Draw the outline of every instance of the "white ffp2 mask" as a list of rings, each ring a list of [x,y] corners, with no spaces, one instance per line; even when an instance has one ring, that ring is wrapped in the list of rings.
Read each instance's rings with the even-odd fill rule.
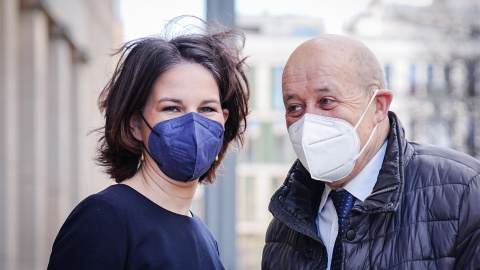
[[[357,129],[378,91],[376,90],[355,127],[345,120],[306,113],[301,119],[291,125],[288,130],[289,134],[295,153],[302,164],[307,170],[313,179],[328,182],[333,182],[342,179],[351,173],[359,156],[361,155],[369,143],[375,132],[378,124],[374,128],[364,147],[360,150],[361,144]]]

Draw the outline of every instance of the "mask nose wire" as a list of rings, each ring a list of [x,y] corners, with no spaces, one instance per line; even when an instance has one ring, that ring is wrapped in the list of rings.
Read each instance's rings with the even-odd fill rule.
[[[353,130],[356,130],[359,125],[363,119],[369,107],[373,101],[379,91],[378,88],[374,93],[367,106],[359,120],[355,126]]]

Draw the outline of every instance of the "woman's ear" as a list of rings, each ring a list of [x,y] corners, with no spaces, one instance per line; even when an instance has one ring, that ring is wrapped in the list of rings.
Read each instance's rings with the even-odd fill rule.
[[[139,141],[143,141],[143,139],[141,129],[141,115],[140,117],[139,113],[136,113],[131,117],[130,122],[130,126],[133,136]]]
[[[387,89],[382,89],[380,90],[379,90],[375,98],[376,100],[376,111],[375,111],[377,123],[381,122],[387,117],[389,108],[393,98],[393,92]]]
[[[229,110],[227,109],[223,109],[224,124],[225,124],[229,116]]]

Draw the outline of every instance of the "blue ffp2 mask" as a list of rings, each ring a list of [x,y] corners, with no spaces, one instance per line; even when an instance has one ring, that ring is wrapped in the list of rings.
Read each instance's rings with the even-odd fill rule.
[[[203,175],[211,166],[222,147],[224,130],[222,125],[218,122],[207,118],[195,113],[189,113],[182,116],[160,122],[152,128],[141,114],[141,116],[151,131],[149,138],[147,151],[165,175],[177,181],[188,182],[196,179]]]

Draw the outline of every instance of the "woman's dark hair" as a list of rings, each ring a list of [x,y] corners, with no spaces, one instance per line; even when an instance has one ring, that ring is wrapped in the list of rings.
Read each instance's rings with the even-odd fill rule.
[[[166,71],[182,63],[197,63],[209,70],[215,79],[219,88],[222,109],[229,109],[229,116],[225,124],[224,140],[218,158],[204,175],[200,176],[200,182],[206,181],[212,183],[215,177],[215,171],[224,157],[230,143],[235,140],[242,145],[248,111],[248,101],[250,90],[245,71],[245,59],[241,55],[245,40],[243,33],[236,29],[224,27],[216,23],[209,23],[197,18],[203,25],[201,33],[182,34],[173,38],[152,37],[142,38],[125,43],[115,54],[120,56],[119,61],[111,78],[100,95],[98,102],[100,110],[105,116],[105,124],[102,136],[99,140],[97,163],[105,167],[105,171],[118,183],[132,177],[137,172],[142,151],[142,143],[133,136],[130,123],[131,118],[143,109],[157,79]]]

